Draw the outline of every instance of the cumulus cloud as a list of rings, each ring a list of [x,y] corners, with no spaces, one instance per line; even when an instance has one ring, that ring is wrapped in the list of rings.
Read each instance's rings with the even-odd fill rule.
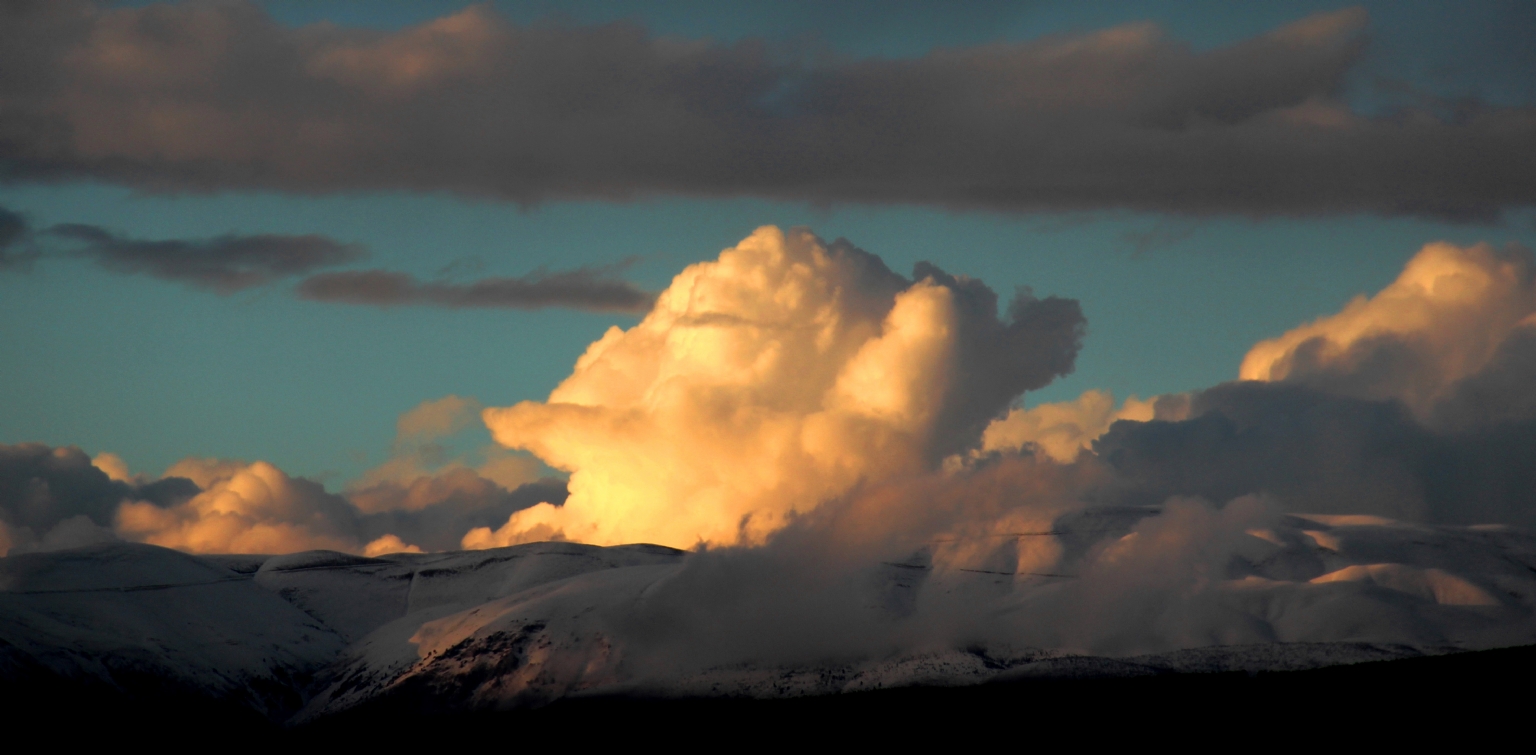
[[[1117,410],[1112,393],[1090,389],[1073,401],[1041,404],[1031,408],[1013,408],[1006,416],[989,424],[983,434],[982,451],[1015,451],[1030,447],[1036,448],[1058,462],[1066,463],[1074,460],[1116,421],[1123,419],[1142,421],[1153,419],[1156,414],[1154,402],[1130,396]]]
[[[691,265],[675,278],[643,321],[628,331],[612,328],[578,360],[574,372],[543,401],[485,410],[484,419],[496,439],[570,473],[570,496],[562,506],[542,505],[517,513],[500,528],[471,531],[463,543],[476,547],[558,537],[596,543],[651,542],[680,546],[757,542],[793,518],[861,483],[933,468],[943,457],[976,444],[983,427],[1022,392],[1040,387],[1072,369],[1085,324],[1076,302],[1018,291],[1001,320],[996,295],[980,281],[949,275],[927,263],[919,263],[911,280],[892,272],[876,257],[842,241],[828,245],[806,230],[763,227],[713,261]]]
[[[1495,359],[1518,360],[1507,345],[1536,334],[1536,264],[1529,250],[1514,246],[1498,249],[1486,244],[1462,248],[1446,243],[1428,244],[1411,259],[1395,282],[1373,296],[1358,296],[1340,311],[1253,346],[1242,362],[1240,377],[1246,380],[1279,380],[1312,386],[1333,393],[1368,398],[1400,400],[1424,418],[1462,380],[1485,370]]]
[[[205,459],[186,459],[167,470],[166,477],[184,478],[195,484],[198,494],[175,506],[126,501],[116,510],[116,530],[125,538],[198,552],[247,552],[280,553],[320,548],[350,552],[412,552],[455,549],[467,531],[505,522],[514,512],[541,502],[562,503],[566,492],[562,481],[543,477],[537,461],[497,448],[480,453],[477,467],[468,458],[454,455],[439,442],[466,429],[482,406],[474,399],[452,395],[420,404],[400,416],[390,458],[336,494],[315,482],[291,476],[268,463]]]
[[[313,549],[356,550],[356,514],[344,500],[325,491],[318,483],[289,476],[267,462],[243,463],[215,460],[187,459],[173,466],[166,474],[192,479],[202,490],[195,496],[174,506],[158,506],[150,502],[125,501],[117,511],[116,527],[127,539],[196,552],[229,553],[280,553]]]
[[[1253,350],[1273,357],[1263,378],[1117,406],[1108,393],[1010,411],[1020,395],[1071,369],[1084,329],[1075,301],[1037,298],[1022,288],[1005,309],[986,285],[920,263],[908,278],[843,240],[828,244],[807,231],[763,228],[716,258],[682,270],[638,326],[608,330],[545,401],[491,409],[460,395],[428,401],[399,416],[395,453],[405,457],[468,429],[477,410],[494,437],[571,475],[505,488],[462,459],[417,457],[339,495],[263,463],[188,459],[150,483],[115,457],[36,445],[0,446],[0,545],[18,552],[122,537],[199,551],[335,549],[374,555],[562,538],[611,543],[648,540],[701,548],[673,568],[568,583],[562,590],[444,619],[428,631],[470,632],[535,611],[587,601],[607,659],[642,681],[686,669],[837,662],[948,648],[980,654],[1051,650],[1123,655],[1214,645],[1333,641],[1476,648],[1532,641],[1536,540],[1511,525],[1536,527],[1536,416],[1529,415],[1533,343],[1524,308],[1531,264],[1523,251],[1427,246],[1388,289]],[[1382,382],[1365,348],[1414,355],[1412,380]]]
[[[380,553],[454,549],[468,530],[504,523],[513,512],[543,502],[561,503],[566,495],[563,481],[538,477],[525,459],[519,475],[497,455],[480,472],[457,463],[421,471],[403,480],[375,480],[337,494],[312,481],[289,475],[269,463],[193,458],[176,463],[157,479],[133,473],[118,455],[102,452],[94,460],[75,447],[53,448],[40,444],[0,445],[0,555],[73,547],[117,539],[151,543],[198,553],[283,553],[314,549]]]
[[[985,430],[984,451],[1033,447],[1062,463],[1090,448],[1117,472],[1114,490],[1099,499],[1150,506],[1180,494],[1218,502],[1261,492],[1289,511],[1334,514],[1369,514],[1402,520],[1454,524],[1505,523],[1536,526],[1535,478],[1521,459],[1536,451],[1536,271],[1530,252],[1522,248],[1434,243],[1421,248],[1394,282],[1378,293],[1358,296],[1341,310],[1254,345],[1240,365],[1241,382],[1143,402],[1129,401],[1117,411],[1110,396],[1092,390],[1075,401],[1014,410]]]
[[[16,552],[86,544],[109,536],[119,503],[128,499],[148,501],[156,505],[173,505],[198,493],[198,486],[185,478],[168,477],[152,482],[111,476],[77,448],[52,448],[42,444],[28,443],[13,445],[0,444],[0,524],[5,530],[6,548]]]
[[[142,482],[142,476],[132,474],[126,462],[117,454],[109,452],[103,452],[92,458],[92,465],[107,475],[111,480],[119,482]]]
[[[1391,287],[1253,349],[1241,369],[1248,380],[1185,394],[1116,403],[1108,393],[1090,391],[1075,401],[1007,410],[1019,394],[1069,370],[1081,335],[1081,317],[1071,302],[1035,299],[1023,289],[1002,320],[987,287],[920,264],[911,280],[890,272],[878,260],[844,243],[826,245],[807,232],[764,228],[715,260],[692,266],[675,279],[647,318],[631,330],[613,329],[591,347],[548,401],[485,410],[484,419],[500,443],[526,450],[571,475],[567,503],[520,510],[503,526],[471,531],[463,545],[481,547],[555,537],[602,543],[650,541],[680,546],[760,544],[837,500],[865,500],[870,488],[898,479],[902,490],[931,475],[954,474],[1024,450],[1093,479],[1058,495],[1077,506],[1110,505],[1149,510],[1179,498],[1222,504],[1257,494],[1275,511],[1370,515],[1439,524],[1536,523],[1536,479],[1520,459],[1536,450],[1533,266],[1524,249],[1430,244],[1414,257]],[[1059,509],[1038,510],[1018,529],[1048,532]],[[1008,528],[989,514],[971,523],[977,537]],[[908,530],[908,540],[941,537],[952,530]]]
[[[1536,201],[1536,116],[1530,107],[1500,107],[1469,99],[1449,113],[1418,106],[1370,117],[1349,110],[1340,93],[1365,48],[1366,13],[1358,8],[1318,15],[1224,47],[1201,52],[1146,23],[1027,41],[938,50],[908,59],[785,58],[757,39],[727,44],[656,36],[630,23],[583,27],[551,23],[517,26],[483,5],[394,32],[334,26],[283,27],[250,2],[119,7],[69,0],[6,5],[0,20],[0,175],[15,179],[95,178],[158,191],[265,189],[311,193],[374,190],[446,191],[525,202],[573,198],[622,199],[648,195],[753,196],[821,202],[890,202],[1017,211],[1123,208],[1193,214],[1291,215],[1365,212],[1482,220]]]
[[[607,269],[582,267],[574,270],[557,272],[539,271],[520,277],[489,277],[467,283],[423,282],[408,274],[381,270],[346,271],[319,274],[303,280],[295,290],[301,298],[319,301],[375,306],[383,308],[398,306],[437,306],[451,308],[493,308],[538,309],[555,306],[597,311],[642,313],[651,306],[655,296],[626,281],[614,279]]]
[[[1376,295],[1357,297],[1338,312],[1254,346],[1241,365],[1242,382],[1219,386],[1187,396],[1188,421],[1115,424],[1093,448],[1122,475],[1126,493],[1145,502],[1180,493],[1221,500],[1249,493],[1269,493],[1290,510],[1339,514],[1362,513],[1408,520],[1459,524],[1500,523],[1536,526],[1536,478],[1525,460],[1536,450],[1536,271],[1527,249],[1429,244],[1410,260],[1399,278]]]

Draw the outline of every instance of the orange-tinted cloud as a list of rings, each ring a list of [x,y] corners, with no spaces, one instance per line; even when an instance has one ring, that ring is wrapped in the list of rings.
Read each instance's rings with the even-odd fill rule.
[[[363,555],[369,557],[398,553],[421,553],[422,551],[420,547],[403,542],[398,536],[391,534],[386,534],[366,544],[363,550]]]
[[[1498,249],[1486,244],[1464,247],[1435,242],[1420,249],[1393,283],[1373,296],[1358,296],[1342,310],[1254,346],[1243,360],[1239,375],[1244,380],[1286,381],[1315,386],[1336,393],[1371,398],[1400,400],[1424,418],[1457,382],[1485,369],[1505,343],[1523,333],[1536,332],[1536,267],[1529,252],[1516,248]]]
[[[542,505],[517,513],[502,528],[471,531],[464,544],[480,547],[554,537],[597,543],[652,542],[680,546],[757,542],[793,517],[861,483],[929,468],[945,453],[976,443],[982,427],[1015,396],[1071,369],[1083,323],[1075,302],[1017,297],[1005,323],[997,320],[995,295],[978,281],[952,277],[924,263],[913,281],[892,273],[874,256],[843,243],[827,245],[805,230],[764,227],[713,261],[694,264],[678,275],[643,322],[628,331],[612,328],[580,358],[573,373],[543,401],[485,410],[484,419],[498,442],[527,450],[570,475],[570,497],[563,506]]]
[[[1240,368],[1245,379],[1188,395],[1186,422],[1118,423],[1096,442],[1095,451],[1114,467],[1126,494],[1147,502],[1178,494],[1221,500],[1262,492],[1287,510],[1332,514],[1372,514],[1396,519],[1456,524],[1536,524],[1536,469],[1524,461],[1536,452],[1536,259],[1523,248],[1435,243],[1420,249],[1393,283],[1374,295],[1357,297],[1340,311],[1254,346]]]
[[[1117,420],[1147,421],[1155,417],[1155,400],[1143,401],[1134,396],[1128,397],[1117,410],[1113,395],[1105,391],[1089,390],[1073,401],[1041,404],[1030,408],[1016,408],[988,426],[983,436],[982,451],[1015,450],[1033,446],[1058,462],[1072,462]]]
[[[196,552],[221,553],[283,553],[315,549],[351,551],[360,547],[350,526],[353,515],[347,503],[311,481],[293,478],[265,461],[248,464],[217,460],[188,459],[172,467],[168,473],[194,480],[203,491],[185,502],[167,508],[141,501],[127,501],[117,510],[116,528],[125,538]]]

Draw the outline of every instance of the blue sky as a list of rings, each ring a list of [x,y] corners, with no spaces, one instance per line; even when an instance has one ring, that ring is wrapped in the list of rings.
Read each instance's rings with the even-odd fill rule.
[[[1232,379],[1247,347],[1386,285],[1426,241],[1536,244],[1536,216],[1517,203],[1497,221],[1451,223],[1430,217],[1343,213],[1257,219],[1227,214],[1173,215],[1114,208],[1065,212],[956,211],[908,204],[815,203],[745,197],[548,201],[532,205],[415,191],[300,193],[242,190],[154,193],[97,179],[41,182],[14,178],[0,186],[0,206],[22,213],[35,228],[82,222],[137,239],[208,238],[226,234],[320,234],[369,248],[369,265],[429,278],[452,266],[456,276],[506,275],[635,261],[623,274],[642,287],[657,291],[688,263],[713,257],[761,225],[808,225],[824,238],[845,237],[905,274],[920,259],[985,281],[1002,293],[1020,285],[1081,301],[1090,332],[1073,375],[1026,397],[1026,403],[1068,399],[1091,387],[1144,396],[1193,389]],[[260,459],[337,487],[386,457],[397,415],[426,400],[457,393],[497,406],[546,397],[589,343],[611,325],[631,326],[635,316],[569,310],[381,309],[296,300],[283,284],[223,296],[156,278],[110,273],[81,259],[43,259],[30,272],[0,275],[0,392],[0,443],[35,441],[119,453],[136,469],[156,473],[186,455]],[[1086,31],[1147,19],[1202,50],[1237,42],[1336,4],[1125,3],[921,4],[899,5],[737,4],[504,3],[497,6],[516,23],[535,23],[554,13],[577,25],[635,18],[659,34],[723,40],[763,37],[785,49],[829,50],[844,56],[911,57],[933,49]],[[1442,97],[1470,96],[1501,105],[1531,105],[1533,53],[1515,43],[1529,7],[1517,4],[1371,3],[1366,56],[1351,72],[1346,100],[1357,112],[1373,113],[1406,97],[1387,78]],[[457,11],[460,3],[273,2],[264,4],[278,22],[396,29]]]

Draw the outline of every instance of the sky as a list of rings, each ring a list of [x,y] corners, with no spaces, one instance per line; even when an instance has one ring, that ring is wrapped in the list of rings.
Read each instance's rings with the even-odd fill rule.
[[[458,453],[490,479],[491,437],[514,437],[521,471],[500,477],[502,488],[581,468],[577,461],[540,467],[562,452],[521,431],[445,418],[449,431],[412,437],[405,417],[420,407],[514,407],[582,381],[577,359],[612,327],[635,328],[676,276],[771,227],[810,229],[833,252],[842,238],[905,277],[921,262],[990,285],[1003,329],[1014,288],[1078,303],[1083,337],[1069,364],[1038,380],[1022,378],[991,412],[1073,402],[1089,390],[1142,398],[1186,394],[1234,380],[1253,347],[1389,287],[1428,243],[1536,247],[1535,55],[1524,38],[1536,15],[1527,3],[735,3],[494,3],[334,2],[10,5],[0,41],[0,204],[16,233],[0,267],[0,440],[115,454],[132,474],[159,476],[188,458],[262,462],[333,492],[376,484],[407,457],[436,470]],[[841,492],[847,484],[830,480],[805,495]]]

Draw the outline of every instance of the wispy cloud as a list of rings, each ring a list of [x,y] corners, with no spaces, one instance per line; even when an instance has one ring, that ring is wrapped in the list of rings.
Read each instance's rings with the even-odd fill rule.
[[[0,271],[25,271],[48,250],[50,254],[85,258],[114,273],[147,275],[224,295],[267,285],[366,258],[368,249],[359,244],[341,242],[322,235],[228,234],[209,239],[133,239],[95,225],[72,223],[55,225],[41,231],[34,230],[23,216],[0,206]],[[530,309],[557,307],[604,312],[643,313],[653,305],[656,296],[617,276],[634,263],[633,259],[610,265],[555,271],[540,269],[521,277],[487,277],[465,282],[445,280],[421,281],[407,273],[375,269],[331,272],[311,275],[299,283],[294,294],[308,300],[381,307],[412,306]],[[440,271],[445,275],[454,273],[459,262]]]
[[[47,234],[78,244],[74,253],[90,258],[105,269],[128,274],[146,274],[160,279],[176,281],[226,295],[311,271],[354,261],[367,255],[362,245],[339,242],[321,235],[227,235],[205,240],[135,240],[118,235],[96,226],[80,224],[64,224],[51,227]]]
[[[489,277],[465,283],[447,282],[423,282],[406,273],[379,270],[345,271],[317,274],[301,282],[296,289],[299,296],[310,300],[381,307],[412,306],[432,306],[452,308],[495,308],[534,309],[564,307],[594,311],[642,313],[651,307],[656,296],[628,282],[611,277],[611,268],[583,268],[559,272],[538,271],[521,277]]]
[[[0,206],[0,270],[27,270],[38,256],[37,251],[25,247],[30,235],[28,224],[25,218],[19,214]]]

